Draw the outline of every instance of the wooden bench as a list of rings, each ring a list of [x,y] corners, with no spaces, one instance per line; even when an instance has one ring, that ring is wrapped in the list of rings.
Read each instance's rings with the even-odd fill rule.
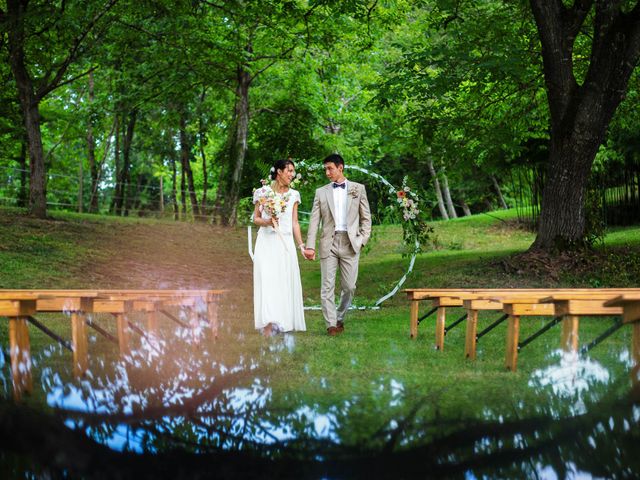
[[[640,289],[629,288],[625,289],[411,289],[404,290],[411,302],[410,323],[410,337],[416,339],[419,322],[434,311],[438,312],[436,320],[436,349],[443,350],[447,329],[445,325],[447,307],[462,306],[467,310],[465,315],[451,324],[450,329],[466,318],[467,322],[467,329],[465,337],[465,356],[472,359],[476,357],[477,340],[504,321],[508,320],[505,359],[505,366],[512,371],[516,369],[518,350],[556,324],[562,322],[563,326],[561,343],[566,350],[576,350],[578,343],[578,320],[580,316],[617,315],[622,313],[622,308],[604,305],[607,301],[621,295],[631,295],[640,294]],[[540,330],[523,342],[519,342],[519,328],[520,318],[527,316],[553,316],[553,320]],[[502,311],[503,315],[480,333],[477,332],[478,311]],[[423,300],[430,300],[434,308],[425,317],[419,318],[419,302]]]
[[[598,290],[573,292],[567,289],[555,292],[547,296],[531,295],[502,299],[503,310],[508,317],[508,323],[505,356],[505,368],[516,371],[518,353],[522,348],[559,323],[562,323],[561,342],[561,348],[566,351],[577,352],[579,340],[578,328],[580,316],[619,316],[622,312],[620,308],[606,307],[604,302],[618,296],[620,292],[614,289],[606,291]],[[519,341],[519,324],[522,316],[552,316],[552,320],[522,342]]]
[[[639,392],[637,390],[640,385],[640,297],[640,293],[627,293],[610,300],[605,303],[606,307],[622,308],[622,324],[632,324],[632,342],[631,349],[632,355],[635,365],[632,374],[632,380],[636,389],[636,396]]]
[[[100,333],[118,344],[122,355],[129,354],[129,331],[133,329],[144,337],[148,334],[129,322],[127,315],[133,312],[144,312],[147,317],[147,327],[152,336],[157,333],[157,312],[162,312],[184,326],[189,327],[165,311],[166,307],[173,306],[184,307],[205,312],[214,338],[218,335],[218,318],[217,314],[219,299],[225,290],[7,290],[0,290],[0,316],[9,317],[9,337],[14,397],[18,401],[24,392],[32,392],[30,343],[27,323],[34,325],[73,353],[74,373],[79,376],[84,374],[88,367],[88,345],[87,326],[91,326]],[[65,313],[71,317],[72,339],[71,343],[61,338],[34,317],[38,313]],[[110,313],[116,318],[117,340],[86,315],[98,313]]]

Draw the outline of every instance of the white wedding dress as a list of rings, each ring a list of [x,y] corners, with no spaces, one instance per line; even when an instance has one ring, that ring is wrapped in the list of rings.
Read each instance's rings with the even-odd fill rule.
[[[260,227],[258,231],[254,254],[254,316],[256,329],[261,329],[270,323],[274,324],[275,329],[286,332],[295,330],[302,331],[306,330],[304,315],[302,290],[297,253],[292,231],[292,213],[295,202],[300,204],[300,195],[298,191],[289,189],[286,207],[279,220],[280,236],[273,227]],[[253,203],[258,203],[261,192],[259,188],[254,194]],[[269,215],[263,211],[262,218],[269,220]],[[271,190],[269,185],[261,188]]]

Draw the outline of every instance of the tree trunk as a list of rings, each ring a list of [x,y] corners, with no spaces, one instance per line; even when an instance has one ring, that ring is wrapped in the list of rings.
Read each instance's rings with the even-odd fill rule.
[[[90,112],[88,121],[87,134],[88,159],[89,163],[91,180],[91,195],[89,205],[89,213],[96,213],[98,210],[98,198],[96,194],[98,187],[98,170],[95,152],[95,141],[93,131],[93,122],[94,86],[94,79],[93,72],[90,72],[88,79],[88,87],[89,89],[88,96]]]
[[[148,183],[145,174],[139,174],[137,179],[135,193],[133,197],[128,197],[127,202],[126,211],[126,215],[128,215],[130,210],[134,210],[138,211],[138,216],[143,216],[142,199],[142,194],[146,188]]]
[[[186,178],[184,165],[182,159],[181,155],[181,163],[180,161],[181,166],[180,170],[181,174],[180,180],[181,194],[182,218],[185,221],[187,217],[186,202]]]
[[[27,187],[27,155],[28,141],[25,137],[21,143],[20,155],[19,159],[20,177],[20,185],[18,195],[18,200],[17,205],[20,207],[26,207],[28,202]]]
[[[428,161],[428,166],[430,174],[431,174],[437,199],[439,210],[441,215],[443,219],[448,220],[450,219],[447,213],[443,198],[442,190],[441,189],[439,179],[433,164],[433,160],[429,158]]]
[[[114,125],[115,136],[114,151],[114,168],[116,184],[114,188],[114,194],[111,202],[110,211],[114,214],[116,214],[116,207],[120,193],[120,180],[121,176],[120,171],[121,168],[120,163],[120,114],[117,110],[115,114]]]
[[[622,12],[622,1],[588,1],[574,2],[572,6],[565,6],[561,1],[530,0],[541,42],[546,87],[551,119],[549,163],[544,187],[537,237],[531,249],[563,249],[583,244],[586,232],[585,209],[584,203],[586,189],[594,158],[602,142],[611,119],[628,88],[628,82],[640,55],[640,1],[627,13]],[[587,18],[593,18],[593,30],[590,62],[583,84],[579,85],[573,72],[573,49],[575,40]],[[595,16],[589,15],[595,2]]]
[[[177,178],[176,163],[175,159],[172,154],[171,158],[172,174],[172,201],[174,209],[174,220],[177,221],[179,220],[179,210],[177,194]]]
[[[498,197],[501,208],[505,210],[509,208],[507,204],[501,191],[500,185],[499,184],[494,174],[490,176],[491,177],[492,183]]]
[[[164,189],[163,180],[163,175],[159,175],[159,208],[160,216],[162,217],[164,213],[164,202],[163,187]]]
[[[243,68],[239,66],[237,76],[236,101],[234,111],[234,119],[229,144],[228,168],[222,168],[219,186],[222,189],[217,199],[220,207],[222,223],[226,225],[234,225],[236,221],[237,207],[239,196],[240,184],[247,148],[248,127],[249,119],[249,89],[251,81],[250,73]]]
[[[205,135],[201,132],[199,143],[200,151],[202,160],[203,182],[203,192],[201,202],[201,211],[202,219],[205,220],[208,215],[207,206],[208,181],[207,162],[202,137]]]
[[[442,187],[444,195],[445,202],[447,207],[448,214],[451,219],[457,218],[457,214],[454,207],[451,196],[447,177],[443,170],[441,173],[442,179]]]
[[[102,168],[106,161],[111,147],[111,140],[114,135],[114,132],[117,126],[117,115],[115,115],[111,130],[107,136],[106,142],[104,144],[102,156],[99,162],[96,162],[95,167],[95,173],[92,168],[91,177],[91,196],[89,202],[90,213],[97,213],[99,209],[99,197],[98,193],[102,172]],[[114,204],[112,200],[112,210]]]
[[[208,214],[207,209],[208,178],[207,165],[207,161],[205,153],[206,132],[204,130],[204,126],[201,118],[200,120],[199,137],[199,147],[202,161],[203,181],[203,191],[201,203],[201,214],[204,220]]]
[[[537,237],[532,248],[553,249],[558,248],[563,249],[581,244],[585,233],[585,214],[584,203],[587,185],[593,160],[601,142],[600,138],[595,138],[584,130],[572,134],[570,138],[557,145],[557,136],[552,140],[547,179],[544,188]],[[593,137],[581,145],[577,144],[574,139],[576,135]]]
[[[120,193],[117,200],[116,209],[116,214],[120,215],[123,213],[128,216],[128,212],[123,208],[127,205],[126,200],[130,180],[131,158],[131,149],[134,133],[135,125],[137,117],[137,109],[134,109],[129,113],[129,117],[126,123],[126,132],[123,140],[122,159],[122,164],[120,174]]]
[[[206,127],[202,112],[202,107],[204,104],[206,96],[206,87],[202,92],[200,99],[200,107],[198,137],[198,143],[202,162],[203,180],[203,191],[201,203],[201,210],[202,220],[205,221],[208,214],[207,208],[208,180],[207,162],[205,152],[205,147],[207,142],[206,135]]]
[[[464,216],[470,216],[473,214],[472,213],[469,207],[464,198],[460,198],[459,201],[464,213]]]
[[[84,178],[83,157],[79,155],[79,177],[78,200],[78,212],[83,214],[84,194]]]
[[[180,133],[179,131],[180,138],[181,160],[183,176],[183,183],[185,174],[186,175],[187,183],[189,190],[189,195],[192,209],[192,213],[195,219],[200,219],[200,211],[195,189],[192,170],[190,166],[190,146],[186,129],[186,116],[183,108],[180,115]]]
[[[9,17],[8,40],[10,65],[17,87],[23,121],[27,138],[30,163],[30,180],[29,203],[28,207],[31,214],[39,218],[45,218],[47,209],[46,196],[46,175],[40,125],[39,103],[40,99],[36,96],[33,83],[26,66],[24,47],[25,39],[24,22],[26,3],[15,1],[8,1],[7,5]]]

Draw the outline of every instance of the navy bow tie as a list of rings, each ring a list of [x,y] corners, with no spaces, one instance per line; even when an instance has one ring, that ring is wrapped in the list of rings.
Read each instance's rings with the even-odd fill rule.
[[[334,189],[336,188],[340,188],[345,189],[346,187],[346,182],[344,182],[340,184],[336,183],[334,183],[332,184]]]

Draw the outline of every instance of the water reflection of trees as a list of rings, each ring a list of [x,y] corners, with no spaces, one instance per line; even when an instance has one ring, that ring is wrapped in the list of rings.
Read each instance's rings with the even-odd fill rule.
[[[476,475],[511,478],[534,477],[552,469],[562,479],[570,472],[585,472],[604,477],[631,477],[640,467],[640,456],[632,454],[638,451],[640,408],[625,399],[592,405],[587,413],[562,419],[545,416],[504,421],[433,421],[427,426],[397,420],[397,429],[388,431],[387,441],[380,445],[345,445],[326,438],[298,437],[291,440],[275,440],[270,444],[241,440],[243,432],[227,433],[237,441],[236,448],[203,443],[190,425],[199,425],[179,420],[168,433],[159,427],[154,431],[156,448],[137,454],[116,451],[88,438],[81,430],[68,428],[62,415],[50,415],[22,406],[5,403],[0,406],[0,429],[4,462],[11,458],[7,453],[28,456],[43,469],[91,477],[174,476],[178,478],[189,476],[195,478],[213,475],[232,477],[262,476],[269,471],[269,477],[341,478],[373,476],[377,478],[428,477],[450,477],[472,472]],[[397,438],[407,436],[410,431],[419,435],[430,430],[429,439],[419,444],[402,445]],[[258,429],[250,420],[245,423],[247,429]]]
[[[197,340],[188,346],[165,340],[133,350],[129,356],[114,363],[95,358],[85,379],[74,380],[71,372],[42,370],[41,383],[54,413],[6,402],[0,403],[0,460],[8,473],[28,472],[93,477],[234,477],[353,478],[371,476],[376,478],[480,476],[515,478],[545,476],[552,470],[560,479],[573,472],[589,472],[594,476],[624,477],[640,470],[639,433],[640,408],[629,399],[627,377],[589,377],[579,368],[575,369],[588,386],[576,391],[558,389],[557,384],[533,384],[544,400],[530,406],[514,400],[511,411],[486,405],[476,418],[444,416],[440,413],[443,392],[418,393],[392,379],[382,378],[372,384],[370,397],[353,396],[334,406],[311,400],[301,392],[287,392],[286,402],[274,402],[270,374],[288,345],[269,342],[253,352],[198,348]],[[556,378],[545,371],[544,378]]]

